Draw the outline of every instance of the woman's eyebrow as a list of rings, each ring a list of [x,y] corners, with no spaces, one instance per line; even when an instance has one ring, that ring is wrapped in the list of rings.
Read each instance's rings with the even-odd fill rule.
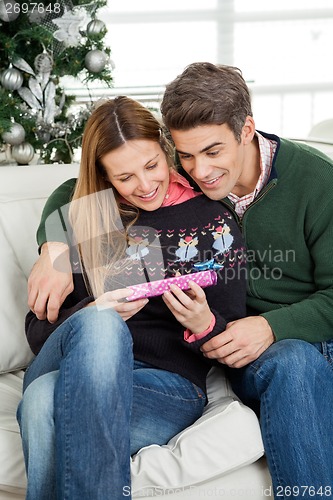
[[[129,175],[134,173],[132,172],[125,172],[112,176],[115,178],[120,177],[124,175]],[[144,166],[145,167],[150,163],[153,161],[157,158],[158,158],[159,154],[158,152],[155,156],[146,162]]]

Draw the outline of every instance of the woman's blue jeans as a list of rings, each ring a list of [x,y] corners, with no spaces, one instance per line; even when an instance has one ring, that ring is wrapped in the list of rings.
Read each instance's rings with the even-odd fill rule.
[[[177,374],[157,369],[133,360],[131,335],[126,324],[113,309],[100,309],[90,306],[74,314],[54,331],[26,372],[24,382],[24,395],[17,412],[20,425],[28,480],[27,500],[115,500],[127,498],[130,486],[130,456],[142,447],[153,443],[163,444],[201,416],[206,400],[203,391],[187,380]]]
[[[333,498],[333,341],[313,344],[298,340],[282,340],[272,345],[254,362],[241,369],[228,369],[228,375],[235,392],[245,403],[260,413],[260,422],[268,466],[272,477],[274,493],[277,500],[296,498],[300,500],[318,498]]]

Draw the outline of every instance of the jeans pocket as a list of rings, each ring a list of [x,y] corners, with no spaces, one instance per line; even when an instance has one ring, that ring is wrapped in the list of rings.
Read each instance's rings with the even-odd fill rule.
[[[192,384],[194,391],[195,389],[196,394],[199,399],[206,399],[206,395],[204,391],[198,386],[192,382],[190,383]]]
[[[322,352],[326,360],[328,361],[332,368],[333,368],[333,339],[331,340],[322,342]]]

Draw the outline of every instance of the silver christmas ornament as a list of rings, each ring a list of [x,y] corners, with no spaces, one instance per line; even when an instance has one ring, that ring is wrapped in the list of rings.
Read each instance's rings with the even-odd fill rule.
[[[8,90],[17,90],[22,86],[23,82],[23,77],[20,71],[14,67],[10,67],[4,71],[1,76],[1,82],[2,86]]]
[[[93,19],[95,20],[90,21],[87,26],[87,34],[88,38],[93,38],[97,35],[104,34],[106,33],[106,26],[104,22],[98,19]]]
[[[23,126],[17,123],[13,123],[9,131],[3,133],[2,136],[3,141],[13,146],[21,144],[25,139],[25,131],[23,127]]]
[[[24,142],[22,144],[13,146],[11,152],[13,159],[17,161],[17,163],[23,165],[27,164],[33,159],[34,155],[34,149],[33,147],[30,143]]]
[[[96,49],[95,49],[88,52],[85,57],[85,65],[88,70],[92,72],[97,73],[103,70],[105,67],[108,60],[108,57],[106,53],[100,50]]]
[[[15,20],[20,14],[21,10],[21,7],[19,3],[14,0],[0,0],[0,19],[3,21],[7,22],[11,22]]]
[[[34,61],[34,65],[35,69],[38,73],[47,73],[51,72],[53,65],[53,59],[48,53],[44,52],[38,55],[37,55]]]

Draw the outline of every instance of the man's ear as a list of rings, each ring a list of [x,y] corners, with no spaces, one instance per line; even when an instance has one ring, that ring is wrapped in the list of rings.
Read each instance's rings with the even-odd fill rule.
[[[251,143],[255,134],[255,123],[252,116],[247,116],[242,130],[242,134],[241,136],[243,144],[246,145]]]

